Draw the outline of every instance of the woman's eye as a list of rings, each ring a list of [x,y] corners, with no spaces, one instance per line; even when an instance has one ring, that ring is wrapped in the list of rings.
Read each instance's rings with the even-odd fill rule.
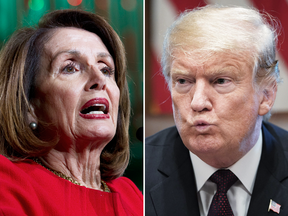
[[[73,62],[74,63],[70,63],[63,68],[63,72],[69,73],[73,73],[80,70],[77,69],[77,68],[75,63]]]
[[[66,66],[65,71],[70,73],[75,71],[75,68],[71,66],[68,67],[67,68]]]
[[[112,68],[108,67],[103,67],[101,70],[101,71],[105,76],[109,76],[113,75],[114,71]]]

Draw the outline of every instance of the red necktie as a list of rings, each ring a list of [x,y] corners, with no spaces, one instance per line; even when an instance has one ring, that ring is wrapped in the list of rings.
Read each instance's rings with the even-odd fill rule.
[[[216,171],[210,178],[211,181],[217,184],[217,189],[216,193],[213,198],[208,214],[208,216],[233,216],[233,212],[227,197],[227,192],[229,189],[238,179],[234,174],[234,173],[229,170],[225,170],[221,169],[221,170]]]

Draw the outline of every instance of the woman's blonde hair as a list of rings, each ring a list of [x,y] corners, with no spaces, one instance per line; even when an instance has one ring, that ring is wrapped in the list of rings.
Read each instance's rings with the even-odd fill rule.
[[[2,49],[0,55],[0,153],[8,158],[12,160],[16,160],[44,155],[56,144],[55,139],[48,140],[41,140],[38,135],[45,132],[45,123],[41,125],[42,131],[32,131],[28,124],[28,113],[30,111],[30,101],[34,98],[35,84],[35,77],[39,69],[41,57],[43,56],[44,44],[50,39],[57,28],[70,27],[80,28],[98,35],[103,42],[113,58],[115,65],[115,79],[120,91],[120,96],[116,134],[112,140],[108,143],[102,152],[100,169],[102,180],[108,180],[113,179],[122,175],[128,164],[129,158],[129,132],[130,104],[128,87],[126,77],[126,64],[125,51],[122,43],[118,35],[108,23],[101,17],[92,13],[80,10],[58,10],[44,15],[35,28],[23,28],[14,33],[10,39]]]

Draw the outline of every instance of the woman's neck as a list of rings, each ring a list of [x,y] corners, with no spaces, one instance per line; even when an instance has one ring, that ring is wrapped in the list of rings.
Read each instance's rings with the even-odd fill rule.
[[[47,155],[40,158],[44,165],[51,169],[61,173],[68,177],[70,177],[81,185],[86,187],[98,190],[102,190],[101,187],[100,159],[100,156],[103,148],[99,148],[99,145],[98,148],[85,148],[80,151],[75,150],[74,148],[70,148],[66,151],[61,150],[60,152],[57,148],[52,149]]]

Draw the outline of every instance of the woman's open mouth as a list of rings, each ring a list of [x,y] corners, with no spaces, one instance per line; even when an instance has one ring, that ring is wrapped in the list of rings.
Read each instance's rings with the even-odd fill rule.
[[[109,103],[107,99],[103,98],[95,98],[90,100],[82,106],[80,113],[80,116],[90,119],[99,118],[109,118],[109,113],[108,115],[109,109]]]
[[[105,104],[93,104],[93,105],[84,109],[80,111],[83,114],[107,114],[108,112]]]

